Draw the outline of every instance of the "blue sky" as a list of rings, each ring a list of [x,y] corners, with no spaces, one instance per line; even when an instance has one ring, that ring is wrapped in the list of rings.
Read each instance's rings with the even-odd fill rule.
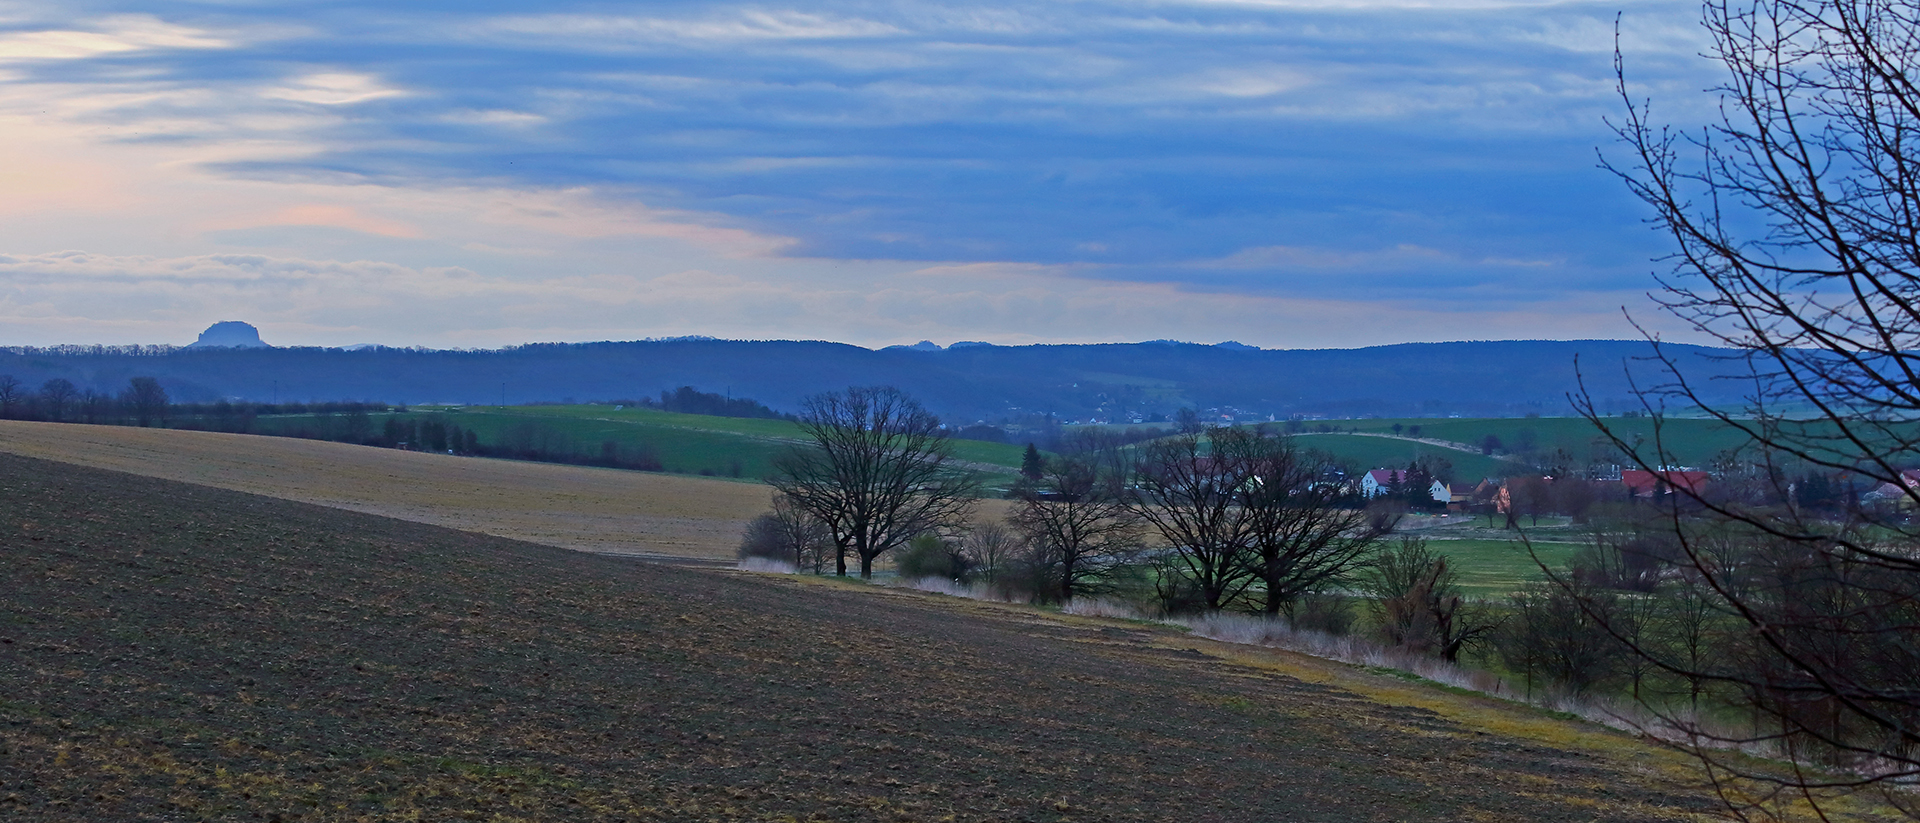
[[[1610,64],[1615,12],[1636,88],[1682,124],[1705,114],[1712,77],[1692,8],[1677,3],[1596,4],[1426,0],[969,3],[909,2],[725,3],[231,2],[0,3],[0,344],[186,342],[214,320],[249,320],[274,344],[471,346],[683,335],[831,339],[867,345],[965,339],[1006,343],[1233,339],[1269,347],[1347,347],[1422,340],[1631,336],[1620,309],[1674,332],[1643,298],[1662,247],[1620,185],[1594,166],[1615,99]]]

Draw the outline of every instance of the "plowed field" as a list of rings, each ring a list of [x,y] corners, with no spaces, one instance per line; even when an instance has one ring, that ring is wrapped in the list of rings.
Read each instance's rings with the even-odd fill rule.
[[[236,490],[593,552],[731,559],[747,520],[768,509],[771,492],[767,486],[692,477],[421,453],[297,439],[141,428],[0,421],[0,451]]]
[[[1023,609],[839,584],[648,564],[168,481],[0,454],[0,820],[507,820],[1160,821],[1679,820],[1708,807],[1704,794],[1672,782],[1679,761],[1622,736],[1331,664],[1211,644],[1156,627],[1056,617]]]

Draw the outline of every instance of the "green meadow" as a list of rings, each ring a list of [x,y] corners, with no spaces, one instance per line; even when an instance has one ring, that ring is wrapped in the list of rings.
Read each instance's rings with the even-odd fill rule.
[[[1444,458],[1454,466],[1452,481],[1458,483],[1471,483],[1487,477],[1500,478],[1519,473],[1523,470],[1520,464],[1496,458],[1403,439],[1339,434],[1300,434],[1293,437],[1300,447],[1330,453],[1360,471],[1378,468],[1403,468],[1417,458]]]
[[[1436,539],[1429,542],[1430,549],[1448,557],[1456,573],[1463,593],[1472,598],[1495,598],[1513,592],[1527,583],[1543,579],[1539,562],[1544,562],[1551,568],[1562,570],[1583,544],[1567,542],[1533,542],[1531,555],[1527,546],[1516,540],[1480,539]]]
[[[416,407],[402,416],[422,420],[438,420],[473,432],[486,445],[535,446],[551,451],[593,456],[602,453],[605,444],[612,443],[621,454],[648,454],[658,460],[664,471],[758,481],[771,474],[776,457],[805,438],[798,424],[786,420],[737,418],[675,413],[652,409],[598,405],[559,405],[551,406],[506,406]],[[986,474],[989,486],[1009,483],[1022,457],[1022,446],[955,439],[955,457]],[[293,424],[285,418],[261,419],[262,429]],[[385,415],[375,415],[374,426],[384,425]]]
[[[1490,435],[1498,439],[1503,451],[1533,450],[1550,453],[1558,448],[1583,461],[1596,452],[1613,448],[1593,421],[1577,417],[1539,418],[1391,419],[1332,421],[1335,425],[1364,432],[1392,434],[1397,424],[1402,435],[1450,441],[1478,449]],[[1689,465],[1708,465],[1718,453],[1743,447],[1749,439],[1742,431],[1716,420],[1695,418],[1666,418],[1658,421],[1647,417],[1608,417],[1598,421],[1622,441],[1649,453],[1657,443],[1677,462]]]

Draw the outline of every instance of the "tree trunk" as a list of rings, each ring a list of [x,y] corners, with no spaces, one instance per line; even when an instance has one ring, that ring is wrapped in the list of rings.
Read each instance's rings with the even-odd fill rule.
[[[1277,591],[1276,580],[1277,574],[1274,567],[1276,562],[1276,558],[1267,558],[1263,566],[1263,573],[1262,578],[1266,591],[1265,601],[1263,609],[1264,614],[1270,619],[1276,618],[1280,612],[1281,600]]]
[[[874,556],[863,552],[860,556],[860,575],[862,579],[871,579],[871,569],[872,561]]]

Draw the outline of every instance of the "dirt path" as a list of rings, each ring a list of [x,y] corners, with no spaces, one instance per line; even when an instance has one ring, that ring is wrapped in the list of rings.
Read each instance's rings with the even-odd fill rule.
[[[1431,438],[1424,438],[1373,432],[1339,432],[1307,432],[1313,434],[1332,434],[1350,436],[1373,437],[1419,443],[1471,454],[1487,456],[1492,459],[1521,464],[1520,460],[1510,455],[1484,455],[1479,447],[1453,441]]]

